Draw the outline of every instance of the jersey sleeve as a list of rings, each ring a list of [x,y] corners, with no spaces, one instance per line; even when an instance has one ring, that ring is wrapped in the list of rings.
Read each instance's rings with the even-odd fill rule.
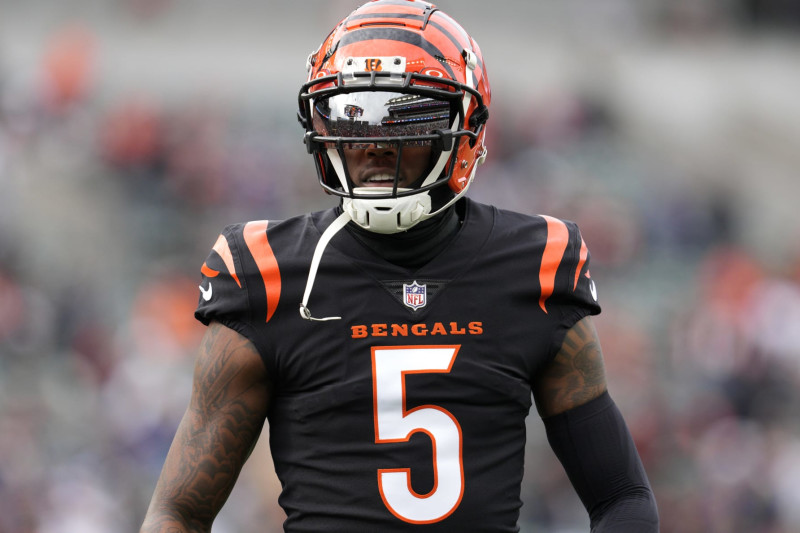
[[[252,333],[249,326],[250,304],[243,265],[241,261],[238,236],[242,234],[243,224],[227,226],[219,236],[201,267],[201,282],[199,286],[200,293],[194,317],[207,326],[213,319],[250,338]]]
[[[195,317],[204,324],[216,321],[236,331],[252,342],[260,354],[271,374],[275,370],[274,362],[267,344],[265,327],[275,316],[281,296],[282,284],[279,266],[268,237],[268,228],[274,225],[265,219],[227,226],[217,239],[201,268],[200,292]]]
[[[600,314],[601,309],[598,301],[596,287],[590,273],[590,255],[588,247],[575,223],[547,216],[542,216],[546,224],[546,238],[539,268],[539,309],[549,317],[552,327],[549,342],[549,354],[553,358],[560,348],[567,331],[585,316]]]
[[[598,300],[596,285],[590,274],[590,252],[575,222],[561,220],[553,217],[543,216],[547,226],[547,238],[539,271],[540,296],[539,307],[547,314],[556,313],[561,318],[562,326],[568,328],[585,316],[599,314],[601,310]]]

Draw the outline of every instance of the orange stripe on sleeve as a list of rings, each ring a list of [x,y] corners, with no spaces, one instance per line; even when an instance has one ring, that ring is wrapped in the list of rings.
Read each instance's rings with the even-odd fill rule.
[[[201,273],[206,276],[211,278],[215,277],[219,275],[219,271],[209,268],[206,262],[204,262],[201,268]]]
[[[266,323],[270,320],[276,309],[279,301],[281,290],[281,280],[279,268],[273,251],[269,243],[266,232],[268,221],[253,221],[246,224],[244,230],[244,239],[258,267],[265,285],[267,300],[267,310]]]
[[[217,252],[222,259],[228,271],[239,287],[242,288],[241,283],[237,275],[235,268],[231,251],[227,239],[222,235],[220,235],[212,249]]]
[[[554,290],[556,274],[563,258],[569,241],[569,234],[567,226],[561,221],[555,218],[547,216],[542,216],[547,223],[547,240],[543,254],[542,261],[539,273],[539,278],[541,290],[539,304],[542,310],[547,313],[545,302],[552,294]]]
[[[580,273],[588,257],[588,249],[584,241],[581,237],[581,242],[579,262],[576,269],[574,279],[573,292],[577,287]]]

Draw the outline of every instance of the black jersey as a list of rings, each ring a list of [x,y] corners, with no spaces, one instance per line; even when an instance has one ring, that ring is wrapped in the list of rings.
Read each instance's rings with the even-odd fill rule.
[[[298,311],[315,248],[323,231],[337,217],[334,209],[277,222],[260,221],[226,227],[204,264],[198,318],[203,322],[218,321],[250,338],[260,353],[275,387],[269,411],[271,452],[283,489],[279,501],[288,516],[284,526],[289,532],[518,531],[526,420],[531,406],[531,384],[539,369],[555,355],[567,330],[585,315],[599,313],[594,283],[589,274],[589,253],[575,224],[544,216],[527,216],[464,200],[465,216],[458,234],[436,257],[417,270],[408,270],[379,258],[345,230],[338,233],[325,250],[308,304],[316,316],[338,316],[342,318],[320,323],[304,320]]]

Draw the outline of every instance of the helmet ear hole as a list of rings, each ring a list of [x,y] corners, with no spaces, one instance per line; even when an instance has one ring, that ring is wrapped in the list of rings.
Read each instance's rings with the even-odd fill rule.
[[[489,110],[487,106],[483,105],[475,110],[469,119],[469,127],[473,130],[476,135],[475,137],[470,139],[469,144],[470,148],[474,148],[481,136],[485,124],[488,120],[489,116]]]
[[[484,105],[479,108],[475,109],[469,120],[469,124],[470,128],[477,131],[486,123],[489,117],[489,108]]]

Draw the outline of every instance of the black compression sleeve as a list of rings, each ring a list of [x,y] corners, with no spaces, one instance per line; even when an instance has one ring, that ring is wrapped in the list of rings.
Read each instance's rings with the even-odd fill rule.
[[[659,528],[656,503],[645,472],[631,436],[619,409],[606,391],[599,397],[585,404],[560,414],[544,419],[548,440],[590,516],[592,533],[657,533]]]

